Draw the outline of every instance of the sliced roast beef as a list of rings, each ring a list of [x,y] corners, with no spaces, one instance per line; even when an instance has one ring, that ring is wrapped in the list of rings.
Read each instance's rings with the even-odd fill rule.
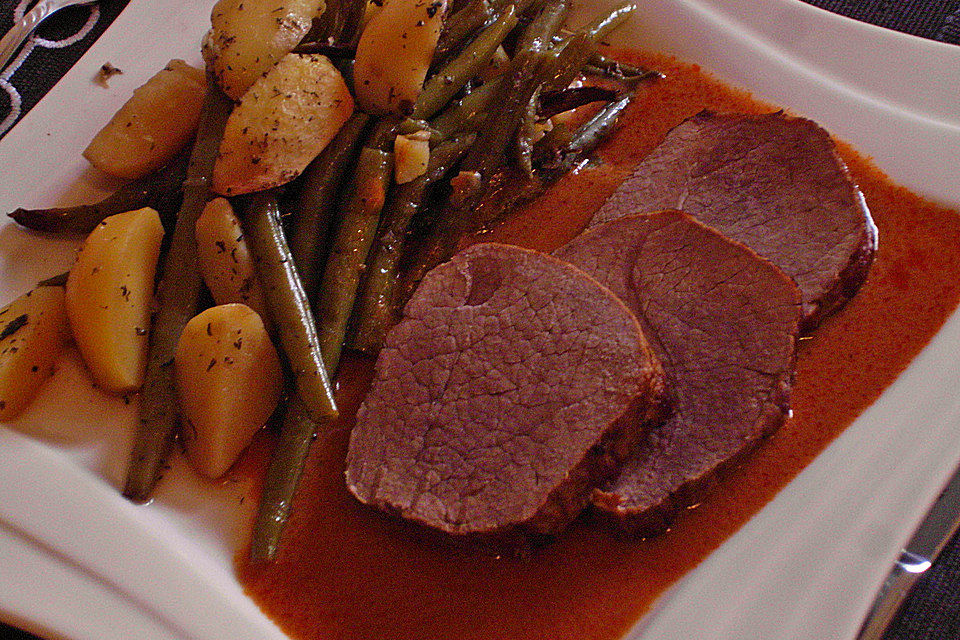
[[[852,297],[865,279],[876,247],[876,230],[862,196],[850,178],[827,132],[811,121],[778,113],[762,115],[718,114],[702,112],[672,130],[661,145],[648,155],[598,212],[590,224],[603,223],[626,215],[669,208],[681,209],[730,238],[742,242],[778,266],[796,281],[802,293],[805,331],[815,327],[823,317]]]
[[[662,391],[662,371],[633,314],[608,290],[580,270],[549,255],[505,245],[483,244],[471,247],[427,274],[405,309],[403,318],[389,333],[377,362],[371,390],[360,408],[349,446],[346,477],[349,490],[361,501],[454,534],[499,534],[521,528],[554,533],[586,506],[592,489],[615,476],[642,433],[641,425],[656,413]]]
[[[661,426],[648,431],[638,450],[613,482],[593,495],[594,504],[633,528],[649,533],[665,525],[675,510],[697,495],[695,489],[710,478],[717,469],[745,451],[781,424],[787,414],[801,310],[800,294],[795,284],[779,269],[743,245],[729,239],[678,210],[628,216],[594,226],[554,254],[590,274],[613,291],[636,314],[663,367],[673,412]]]

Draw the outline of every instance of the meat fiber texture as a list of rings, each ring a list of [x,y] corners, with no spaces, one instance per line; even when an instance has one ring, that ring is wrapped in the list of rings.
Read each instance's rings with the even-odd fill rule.
[[[677,508],[695,501],[717,470],[753,447],[760,439],[780,426],[788,412],[801,310],[799,289],[780,269],[747,248],[677,210],[623,217],[593,227],[554,254],[579,267],[613,291],[636,314],[663,367],[672,413],[660,427],[648,431],[640,446],[614,481],[593,495],[594,504],[631,529],[648,534],[666,527]]]
[[[556,533],[588,504],[591,490],[610,480],[636,445],[645,423],[658,413],[663,373],[633,314],[612,293],[579,270],[546,254],[497,243],[474,245],[429,273],[405,308],[402,320],[390,331],[378,359],[372,388],[359,410],[349,445],[346,479],[350,491],[363,502],[452,534]]]
[[[666,209],[680,209],[732,239],[742,242],[781,268],[796,281],[802,293],[805,332],[811,329],[855,294],[866,277],[877,245],[877,231],[859,189],[854,185],[827,132],[812,121],[779,113],[756,115],[700,113],[673,129],[659,146],[644,159],[591,220],[591,226],[636,213]]]

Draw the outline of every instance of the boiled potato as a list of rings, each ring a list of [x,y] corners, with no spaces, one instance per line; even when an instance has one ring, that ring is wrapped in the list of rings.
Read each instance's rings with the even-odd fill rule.
[[[213,190],[222,195],[235,195],[263,190],[284,184],[295,178],[326,146],[353,112],[353,100],[341,74],[325,56],[317,54],[289,54],[253,85],[229,117],[213,173]]]
[[[266,317],[262,290],[255,270],[254,261],[243,235],[243,231],[231,205],[225,198],[216,198],[208,203],[196,222],[195,229],[199,266],[205,282],[216,304],[241,303],[246,304],[263,317]]]
[[[361,35],[357,48],[354,67],[355,88],[359,104],[364,111],[375,114],[396,113],[409,114],[419,95],[432,60],[441,30],[446,9],[446,0],[386,0],[381,10],[373,16]]]
[[[190,141],[197,127],[205,93],[205,79],[203,71],[190,66],[181,60],[172,60],[167,66],[134,91],[133,95],[95,136],[83,153],[84,157],[97,168],[113,176],[130,179],[141,177],[165,165]]]
[[[244,304],[227,304],[210,308],[190,320],[181,335],[175,354],[175,368],[178,391],[184,418],[182,433],[188,457],[196,470],[206,477],[214,478],[222,476],[249,443],[256,431],[265,424],[277,405],[283,386],[281,364],[259,315]]]
[[[294,49],[311,27],[312,19],[322,13],[325,7],[324,0],[219,0],[213,8],[211,19],[212,28],[204,40],[203,51],[204,57],[226,94],[238,101],[254,82],[287,54]]]
[[[54,365],[69,334],[64,303],[64,291],[62,287],[45,286],[37,288],[12,302],[0,311],[0,420],[8,420],[17,415],[30,404],[48,377],[52,374]]]
[[[87,238],[68,277],[66,287],[66,307],[73,335],[84,361],[97,383],[105,390],[117,393],[131,392],[141,387],[145,371],[155,273],[164,231],[156,210],[144,208],[107,217]]]

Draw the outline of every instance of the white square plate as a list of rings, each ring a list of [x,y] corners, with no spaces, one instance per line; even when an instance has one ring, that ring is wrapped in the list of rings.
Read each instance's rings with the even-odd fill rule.
[[[36,404],[10,427],[0,427],[0,617],[53,637],[72,640],[284,638],[243,593],[230,566],[240,523],[249,517],[250,505],[240,505],[243,488],[198,483],[177,460],[150,506],[132,506],[118,495],[135,419],[133,407],[95,392],[74,355],[68,355]],[[853,638],[882,578],[960,458],[960,317],[956,313],[898,381],[772,502],[671,591],[631,633],[630,638],[793,639]],[[812,118],[865,153],[897,181],[938,202],[960,208],[960,49],[858,23],[792,0],[644,0],[638,17],[619,34],[625,43],[678,55],[765,99]],[[92,200],[112,188],[89,169],[79,154],[94,133],[138,85],[174,56],[200,65],[199,46],[214,1],[132,0],[119,18],[57,86],[0,143],[0,210]],[[72,243],[38,236],[0,222],[0,303],[10,301],[42,278],[66,269],[72,261]],[[124,71],[105,90],[92,82],[97,70],[107,60]],[[585,1],[584,13],[608,4],[607,0]]]

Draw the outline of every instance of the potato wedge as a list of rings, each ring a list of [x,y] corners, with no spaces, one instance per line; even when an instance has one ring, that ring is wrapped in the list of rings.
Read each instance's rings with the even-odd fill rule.
[[[313,18],[318,16],[325,10],[325,1],[319,0],[219,0],[214,7],[211,16],[212,27],[203,42],[203,56],[225,93],[237,102],[256,80],[296,47],[311,26]]]
[[[325,56],[318,54],[289,54],[254,84],[231,114],[227,123],[213,174],[213,190],[222,195],[235,195],[259,191],[284,184],[295,178],[326,146],[353,112],[353,100],[341,74]]]
[[[258,430],[266,423],[279,401],[283,386],[282,368],[277,353],[258,314],[244,304],[229,304],[212,307],[199,314],[188,322],[180,338],[175,355],[175,368],[178,391],[185,420],[182,434],[189,459],[199,474],[212,478],[220,477],[230,467]]]
[[[155,272],[164,231],[156,210],[144,208],[107,217],[87,238],[68,277],[66,287],[66,308],[73,334],[84,361],[97,383],[105,390],[116,393],[132,392],[140,387],[145,373],[151,305],[153,299]]]
[[[139,178],[165,165],[190,141],[196,129],[206,90],[204,72],[191,66],[180,60],[171,60],[167,66],[134,91],[132,96],[96,135],[84,151],[83,156],[95,167],[113,176],[129,179]]]
[[[215,302],[219,305],[234,303],[244,303],[265,318],[266,310],[260,283],[255,270],[254,261],[243,235],[242,227],[229,201],[224,198],[217,198],[207,203],[195,226],[199,267],[205,282]]]
[[[396,113],[409,114],[421,90],[432,59],[443,24],[443,19],[446,9],[446,0],[386,0],[381,10],[374,15],[363,31],[358,44],[354,67],[355,87],[358,102],[364,111],[375,114]]]
[[[64,288],[55,286],[41,286],[16,299],[0,311],[0,420],[7,420],[16,416],[32,402],[42,385],[51,374],[69,334],[64,301]]]

